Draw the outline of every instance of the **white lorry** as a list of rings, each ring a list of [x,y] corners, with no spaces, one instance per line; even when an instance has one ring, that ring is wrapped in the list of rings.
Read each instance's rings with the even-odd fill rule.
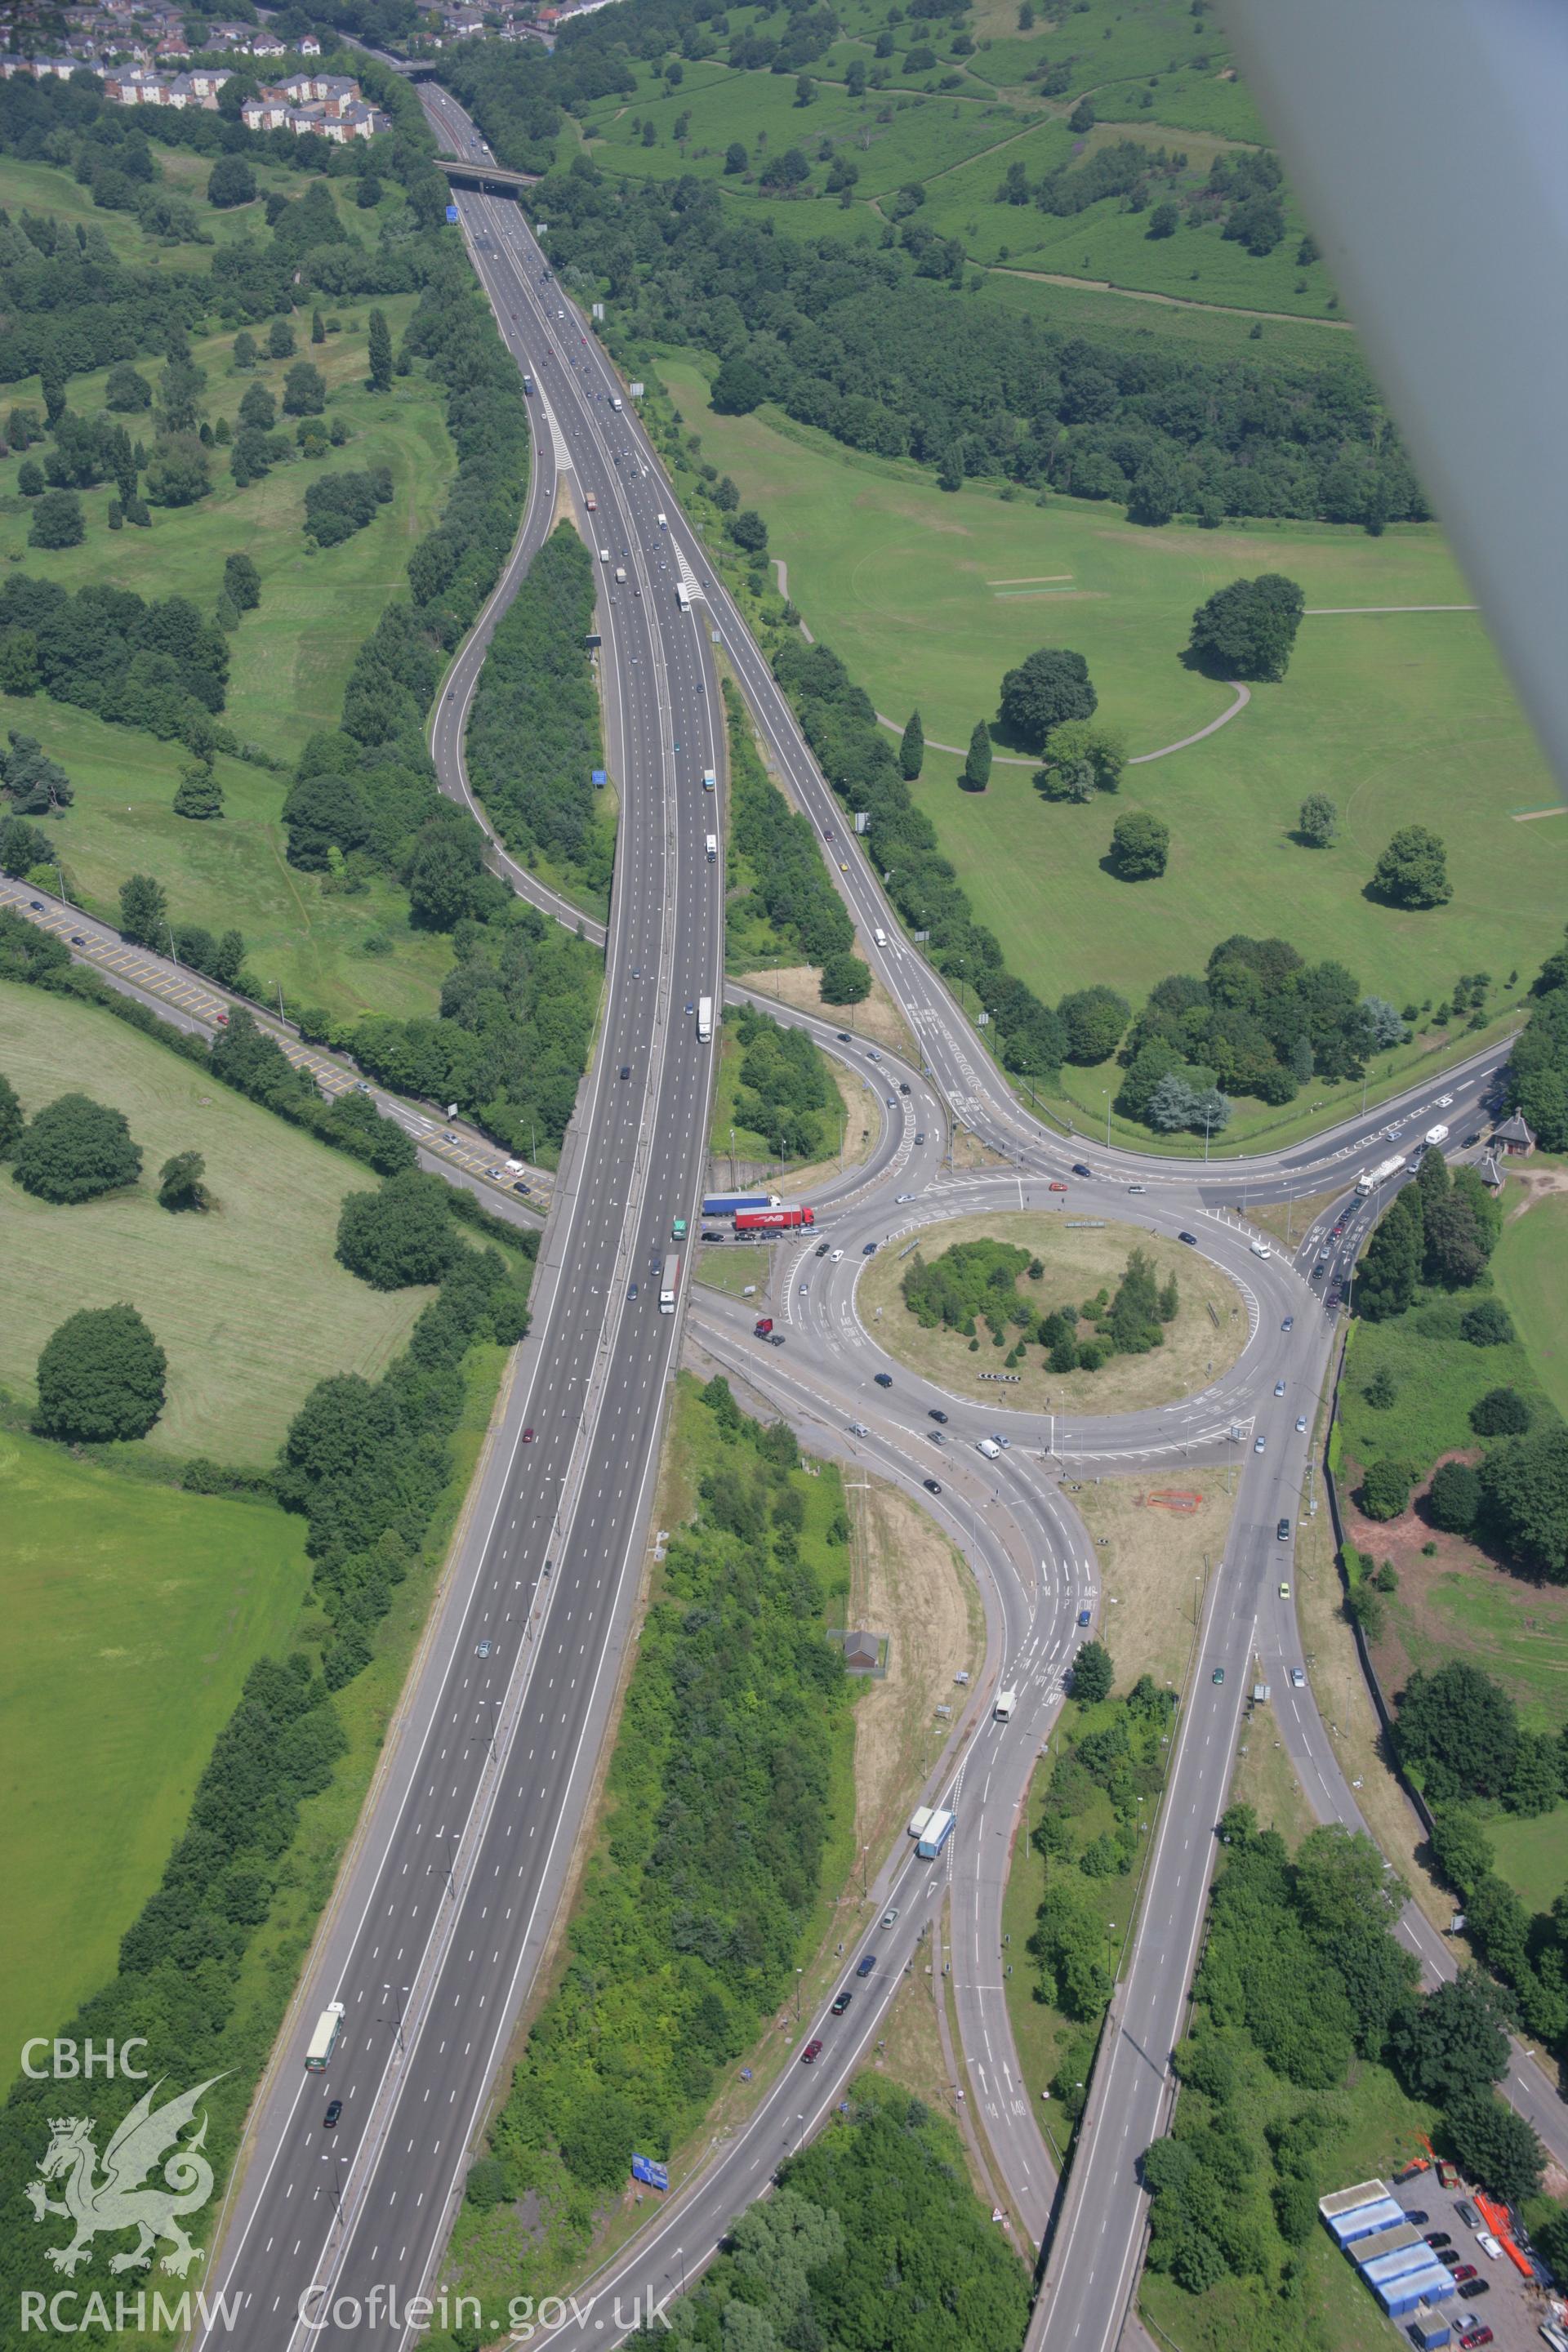
[[[953,1811],[938,1809],[931,1812],[918,1840],[917,1855],[923,1859],[934,1859],[941,1853],[954,1828],[956,1816]]]
[[[712,1037],[713,999],[710,994],[699,997],[697,1014],[697,1036],[700,1043],[710,1043]]]
[[[1016,1687],[1010,1687],[998,1692],[994,1706],[994,1717],[999,1721],[1007,1721],[1015,1710],[1017,1695]]]
[[[1394,1155],[1359,1175],[1355,1190],[1360,1196],[1367,1197],[1382,1184],[1405,1169],[1406,1161],[1403,1155]]]

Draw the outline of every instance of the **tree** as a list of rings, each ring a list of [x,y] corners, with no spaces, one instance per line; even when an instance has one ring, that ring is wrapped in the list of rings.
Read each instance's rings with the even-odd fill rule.
[[[1485,1514],[1489,1526],[1520,1561],[1555,1583],[1568,1582],[1568,1428],[1553,1420],[1502,1443],[1488,1454],[1479,1470]]]
[[[1114,1680],[1114,1664],[1108,1649],[1100,1641],[1092,1639],[1083,1643],[1072,1664],[1072,1695],[1075,1700],[1091,1706],[1108,1696]]]
[[[1513,1387],[1502,1386],[1488,1391],[1472,1406],[1468,1416],[1471,1428],[1479,1435],[1520,1435],[1531,1426],[1533,1416],[1530,1403]]]
[[[1198,1099],[1197,1091],[1179,1071],[1172,1070],[1161,1077],[1148,1098],[1142,1115],[1148,1125],[1160,1133],[1174,1133],[1191,1128]]]
[[[1082,136],[1094,128],[1096,119],[1094,109],[1089,100],[1086,97],[1080,99],[1068,116],[1068,129],[1076,135]]]
[[[24,1129],[25,1120],[16,1090],[5,1076],[0,1075],[0,1160],[10,1156]]]
[[[131,1138],[124,1114],[78,1091],[62,1096],[39,1111],[18,1139],[14,1155],[14,1179],[30,1194],[57,1204],[78,1203],[137,1182],[143,1155]]]
[[[823,1002],[835,1005],[851,1005],[864,1001],[870,993],[872,977],[868,964],[851,953],[830,955],[821,966],[819,986]]]
[[[1367,1044],[1370,1050],[1381,1050],[1407,1041],[1410,1032],[1400,1012],[1388,1000],[1370,995],[1363,999],[1359,1009],[1366,1026]]]
[[[1149,528],[1160,528],[1170,522],[1182,504],[1182,472],[1174,458],[1163,450],[1156,450],[1145,458],[1135,476],[1127,507],[1128,520]]]
[[[204,445],[194,432],[162,436],[155,446],[145,471],[145,496],[151,505],[174,509],[191,506],[208,494],[211,487],[208,462]]]
[[[17,481],[19,495],[30,499],[41,498],[46,488],[45,475],[37,461],[26,457],[19,467]]]
[[[1426,1512],[1433,1525],[1445,1531],[1466,1534],[1475,1527],[1482,1496],[1478,1470],[1457,1460],[1442,1464],[1433,1475],[1426,1498]]]
[[[1388,1458],[1371,1464],[1364,1472],[1360,1491],[1360,1507],[1364,1516],[1373,1521],[1388,1521],[1402,1515],[1408,1507],[1414,1478],[1410,1465],[1397,1459]]]
[[[1445,2105],[1456,2098],[1487,2094],[1508,2072],[1510,2006],[1500,1988],[1474,1966],[1462,1969],[1458,1977],[1412,2003],[1395,2025],[1391,2037],[1392,2053],[1404,2082],[1414,2096]]]
[[[33,548],[50,551],[62,550],[80,544],[86,535],[79,496],[74,490],[56,489],[46,491],[32,509],[27,542]]]
[[[1067,721],[1091,718],[1099,702],[1083,656],[1068,650],[1047,647],[1038,649],[1002,677],[1000,716],[1012,737],[1028,750],[1042,751],[1052,730]]]
[[[1357,1313],[1369,1321],[1385,1320],[1403,1313],[1414,1301],[1422,1265],[1423,1239],[1419,1210],[1412,1197],[1412,1187],[1402,1190],[1370,1237],[1357,1271],[1354,1297]]]
[[[187,1150],[172,1156],[161,1166],[158,1196],[159,1205],[171,1212],[206,1211],[212,1204],[203,1180],[205,1173],[205,1159],[198,1151]]]
[[[1446,2112],[1448,2134],[1464,2173],[1502,2201],[1517,2204],[1540,2190],[1545,2166],[1545,2153],[1534,2130],[1524,2118],[1490,2093],[1479,2093],[1448,2102]]]
[[[817,94],[816,85],[809,74],[803,72],[796,78],[795,105],[798,108],[807,107],[816,102]]]
[[[327,330],[325,318],[319,306],[312,309],[310,332],[311,345],[323,345],[327,339]],[[361,209],[370,209],[379,199],[379,184],[370,183],[377,190],[369,207],[364,203],[366,181],[362,178],[356,200]]]
[[[742,509],[731,517],[729,524],[730,532],[736,544],[745,551],[757,555],[765,554],[767,544],[767,528],[764,520],[756,510]]]
[[[349,1194],[340,1214],[335,1255],[341,1263],[375,1288],[384,1290],[439,1281],[462,1249],[452,1229],[445,1186],[440,1179],[416,1169],[385,1181],[378,1192]]]
[[[249,384],[242,396],[238,412],[240,424],[264,433],[270,432],[277,424],[277,407],[271,392],[264,383],[258,379]]]
[[[289,369],[284,381],[283,407],[286,414],[297,416],[319,415],[324,411],[326,400],[326,384],[320,370],[310,362],[299,362]]]
[[[1117,730],[1088,720],[1069,720],[1054,729],[1046,747],[1043,765],[1033,776],[1034,786],[1048,800],[1087,803],[1097,791],[1117,792],[1127,761],[1126,739]]]
[[[1500,1797],[1511,1777],[1516,1759],[1519,1736],[1516,1712],[1509,1696],[1480,1669],[1462,1660],[1451,1660],[1430,1675],[1417,1669],[1401,1695],[1394,1738],[1403,1762],[1419,1767],[1427,1801],[1438,1805],[1462,1796]]]
[[[748,155],[745,146],[740,141],[732,141],[726,148],[724,169],[726,175],[742,174],[747,168]]]
[[[1396,832],[1377,862],[1370,886],[1374,895],[1394,905],[1424,910],[1445,904],[1453,897],[1452,885],[1447,875],[1445,846],[1440,837],[1423,825],[1412,824]]]
[[[255,338],[247,331],[241,331],[236,337],[232,348],[234,365],[237,372],[247,372],[255,367],[258,355],[258,347]]]
[[[71,804],[75,793],[64,769],[43,751],[40,742],[12,729],[8,733],[9,751],[0,755],[0,785],[16,815],[31,815],[59,812]]]
[[[105,405],[110,411],[128,414],[150,410],[153,404],[153,392],[150,384],[130,362],[121,362],[111,368],[106,379],[104,394]]]
[[[1155,205],[1151,212],[1145,235],[1148,239],[1156,241],[1167,238],[1174,234],[1179,225],[1180,217],[1178,207],[1173,201],[1165,200]]]
[[[181,781],[175,791],[173,801],[174,814],[188,819],[204,820],[221,818],[224,814],[224,795],[222,787],[211,767],[199,763],[187,763],[181,770]]]
[[[1315,847],[1329,846],[1332,842],[1338,831],[1338,813],[1336,803],[1326,794],[1316,793],[1308,796],[1301,804],[1299,818],[1298,836],[1303,843]]]
[[[378,308],[370,311],[368,341],[369,389],[383,394],[391,389],[393,379],[393,350],[391,335],[384,314]]]
[[[724,360],[713,381],[709,403],[717,415],[743,415],[752,412],[767,395],[766,385],[760,369],[743,354],[736,353]]]
[[[261,588],[260,574],[251,556],[237,551],[226,558],[224,575],[224,588],[240,612],[256,608],[260,603]]]
[[[1119,816],[1113,827],[1110,852],[1114,869],[1121,878],[1131,880],[1159,877],[1166,869],[1171,836],[1169,827],[1150,811],[1132,811]]]
[[[1105,985],[1096,985],[1063,997],[1057,1011],[1068,1035],[1068,1060],[1089,1067],[1108,1060],[1120,1044],[1131,1018],[1131,1007],[1123,998]]]
[[[130,941],[160,950],[167,945],[166,931],[167,904],[165,893],[153,877],[133,874],[120,887],[119,897],[121,932]]]
[[[38,1403],[35,1425],[45,1434],[72,1442],[95,1443],[132,1440],[143,1436],[157,1420],[164,1399],[167,1359],[140,1314],[128,1303],[75,1313],[57,1328],[39,1356],[37,1371]]]
[[[1426,1204],[1423,1216],[1425,1272],[1428,1281],[1452,1289],[1474,1285],[1485,1268],[1489,1254],[1488,1242],[1473,1202],[1459,1192],[1445,1188],[1440,1196]],[[1442,1166],[1441,1154],[1430,1150],[1423,1160],[1423,1174],[1429,1165]]]
[[[992,745],[985,721],[977,721],[973,731],[960,781],[963,789],[972,792],[983,792],[987,788],[992,764]]]
[[[1233,582],[1209,598],[1194,614],[1189,650],[1200,665],[1228,678],[1278,681],[1286,675],[1305,600],[1299,584],[1280,574],[1266,574]]]
[[[901,737],[900,753],[901,772],[907,781],[916,781],[920,776],[923,766],[924,748],[923,726],[918,708],[911,712]]]
[[[1465,1312],[1460,1320],[1459,1332],[1461,1339],[1469,1344],[1482,1347],[1511,1344],[1515,1337],[1514,1328],[1507,1310],[1500,1301],[1493,1297],[1484,1297]]]
[[[242,156],[224,154],[216,161],[209,174],[206,194],[207,202],[216,208],[229,209],[254,202],[257,194],[257,183],[252,169]]]
[[[268,355],[274,360],[290,358],[295,354],[296,343],[293,330],[288,320],[280,317],[271,321],[268,334]]]

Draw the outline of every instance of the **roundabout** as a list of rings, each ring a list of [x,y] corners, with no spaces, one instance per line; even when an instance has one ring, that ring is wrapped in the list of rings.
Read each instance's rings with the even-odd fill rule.
[[[963,1215],[921,1226],[866,1264],[855,1294],[858,1317],[888,1355],[953,1395],[1003,1409],[1100,1416],[1176,1403],[1230,1370],[1247,1344],[1250,1325],[1246,1295],[1214,1261],[1163,1230],[1064,1207],[1061,1211],[1013,1209]],[[1111,1328],[1114,1304],[1134,1255],[1139,1253],[1166,1306],[1135,1338],[1153,1344],[1118,1346]],[[1065,1359],[1073,1345],[1090,1360],[1105,1350],[1098,1368],[1069,1368]],[[993,1273],[975,1245],[1001,1244]],[[1041,1332],[1048,1318],[1056,1349]],[[1073,1340],[1061,1346],[1068,1322]]]

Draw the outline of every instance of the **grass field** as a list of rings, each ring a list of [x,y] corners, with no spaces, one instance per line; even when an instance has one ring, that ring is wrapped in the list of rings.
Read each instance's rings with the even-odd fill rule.
[[[303,1521],[262,1505],[196,1496],[122,1478],[37,1441],[0,1430],[0,1512],[7,1528],[0,1579],[7,1635],[0,1665],[0,1709],[7,1725],[5,1801],[0,1807],[0,1874],[16,1900],[25,1887],[26,1932],[9,1935],[0,1969],[0,2048],[8,2082],[24,2037],[53,2032],[112,1969],[120,1937],[155,1883],[184,1820],[198,1775],[254,1658],[283,1643],[310,1581]]]
[[[225,450],[213,450],[212,494],[188,509],[154,509],[152,530],[106,530],[110,485],[81,494],[88,535],[78,548],[48,552],[26,547],[29,504],[15,491],[19,457],[0,461],[0,558],[74,589],[93,581],[155,597],[179,593],[211,614],[229,552],[247,551],[262,574],[262,602],[230,635],[231,670],[224,721],[238,737],[290,763],[311,732],[336,726],[350,664],[386,604],[401,591],[411,546],[437,521],[455,465],[439,390],[416,371],[384,397],[364,390],[369,304],[344,304],[342,331],[311,347],[308,312],[294,322],[300,349],[328,377],[331,415],[342,415],[351,439],[324,460],[286,464],[242,491],[231,480]],[[86,901],[113,919],[119,884],[131,871],[152,871],[166,887],[174,919],[242,929],[253,970],[292,999],[347,1018],[367,1010],[405,1015],[430,1012],[450,954],[445,941],[410,930],[404,894],[377,880],[363,897],[344,898],[287,865],[281,811],[290,778],[226,758],[216,763],[226,803],[223,820],[202,824],[174,816],[171,804],[184,751],[135,730],[105,725],[88,713],[42,696],[0,698],[0,724],[37,736],[70,774],[77,799],[57,830],[59,856]],[[331,550],[307,551],[302,528],[304,490],[314,472],[378,464],[391,467],[395,497],[368,528]],[[249,376],[233,371],[231,335],[198,341],[194,355],[207,373],[208,415],[235,417]],[[71,381],[72,407],[89,415],[101,408],[104,372]],[[253,372],[279,397],[289,362],[269,362]],[[396,337],[415,299],[400,296],[382,303]],[[25,403],[37,388],[24,383],[12,395]]]
[[[1557,1412],[1568,1419],[1568,1192],[1565,1189],[1535,1200],[1526,1214],[1509,1218],[1492,1264],[1495,1281],[1514,1319],[1535,1378]],[[1531,1166],[1544,1175],[1542,1162],[1537,1160]]]
[[[427,1290],[378,1294],[342,1269],[332,1255],[339,1207],[345,1194],[375,1183],[371,1173],[224,1088],[191,1065],[98,1011],[10,984],[0,984],[0,1064],[28,1113],[76,1088],[122,1109],[145,1156],[138,1188],[71,1207],[47,1204],[0,1180],[0,1255],[15,1270],[0,1329],[0,1380],[30,1402],[37,1352],[69,1311],[128,1299],[142,1311],[169,1357],[166,1407],[146,1443],[162,1453],[265,1466],[308,1389],[329,1373],[353,1370],[374,1377],[403,1343]],[[156,1205],[157,1170],[168,1156],[189,1147],[202,1151],[216,1207],[209,1215],[172,1215]]]
[[[1534,1818],[1502,1815],[1487,1820],[1484,1832],[1493,1850],[1497,1870],[1532,1911],[1548,1911],[1563,1893],[1568,1877],[1568,1844],[1563,1811],[1559,1808],[1550,1813]]]
[[[1011,965],[1047,997],[1098,981],[1137,998],[1166,972],[1196,970],[1229,932],[1280,932],[1313,956],[1342,959],[1367,990],[1402,1003],[1444,996],[1460,971],[1526,970],[1556,941],[1568,885],[1568,823],[1515,825],[1509,812],[1552,804],[1557,792],[1475,614],[1320,614],[1304,620],[1287,681],[1254,689],[1251,705],[1205,741],[1128,772],[1112,804],[1047,805],[1031,788],[1031,766],[995,764],[984,795],[957,791],[958,760],[931,742],[966,743],[976,719],[994,716],[1002,672],[1040,643],[1068,645],[1086,656],[1104,720],[1122,730],[1134,757],[1178,741],[1223,714],[1232,695],[1181,663],[1194,608],[1237,576],[1279,569],[1301,582],[1310,606],[1467,604],[1469,595],[1435,526],[1397,527],[1378,540],[1321,524],[1142,531],[1110,506],[1058,499],[1045,509],[973,489],[945,495],[910,468],[854,455],[804,427],[781,428],[769,414],[716,417],[691,362],[659,363],[687,425],[769,521],[773,551],[789,563],[790,594],[816,636],[834,646],[879,709],[900,724],[918,702],[929,743],[918,793],[982,919],[998,935]],[[1396,827],[1418,818],[1445,836],[1456,896],[1448,907],[1423,914],[1375,906],[1363,895],[1377,856]],[[1129,886],[1104,868],[1114,815],[1148,807],[1173,827],[1171,866],[1160,881]],[[1321,788],[1339,803],[1342,833],[1329,851],[1300,849],[1291,838],[1303,796]]]
[[[946,1390],[1011,1411],[1106,1414],[1171,1402],[1196,1391],[1236,1360],[1248,1332],[1238,1293],[1211,1262],[1170,1239],[1140,1227],[1112,1223],[1095,1228],[1070,1228],[1065,1215],[1015,1211],[950,1219],[922,1230],[920,1244],[930,1262],[958,1243],[984,1237],[1027,1246],[1046,1268],[1039,1283],[1022,1276],[1016,1290],[1038,1314],[1090,1297],[1103,1284],[1113,1293],[1134,1247],[1146,1251],[1162,1283],[1173,1272],[1178,1276],[1181,1307],[1161,1347],[1142,1356],[1113,1356],[1098,1373],[1051,1374],[1040,1349],[1032,1343],[1016,1386],[980,1380],[980,1371],[1001,1370],[1006,1351],[993,1347],[988,1328],[980,1328],[978,1353],[959,1331],[923,1328],[904,1303],[901,1283],[913,1262],[909,1234],[883,1249],[861,1275],[856,1297],[859,1317],[888,1353]]]
[[[1203,185],[1216,151],[1267,142],[1267,132],[1237,75],[1224,32],[1178,0],[1093,0],[1020,33],[1016,7],[991,0],[960,26],[895,32],[891,55],[876,56],[887,13],[867,0],[839,9],[841,37],[808,68],[810,100],[801,103],[795,75],[731,68],[721,58],[685,61],[678,86],[667,85],[662,61],[636,64],[637,89],[594,101],[562,136],[562,164],[584,149],[602,169],[633,181],[711,178],[739,217],[773,221],[784,235],[855,239],[880,236],[887,196],[908,184],[926,189],[924,221],[981,265],[1044,271],[1228,307],[1240,313],[1323,319],[1338,307],[1324,265],[1297,259],[1307,224],[1287,193],[1284,239],[1266,257],[1224,238],[1218,220],[1151,240],[1147,218],[1109,197],[1068,218],[996,202],[996,186],[1010,163],[1023,163],[1032,181],[1125,138],[1187,158],[1178,184],[1188,192]],[[784,201],[759,184],[767,160],[795,146],[807,158],[812,173]],[[825,186],[835,156],[851,159],[859,173],[846,205]],[[1045,61],[1068,69],[1068,89],[1047,100],[1027,76]],[[765,15],[731,9],[730,33],[777,32]],[[1087,96],[1098,119],[1087,135],[1074,135],[1067,118]],[[737,140],[748,150],[745,171],[726,170],[726,149]],[[846,84],[855,68],[876,80],[857,99]],[[972,47],[954,48],[961,29]]]

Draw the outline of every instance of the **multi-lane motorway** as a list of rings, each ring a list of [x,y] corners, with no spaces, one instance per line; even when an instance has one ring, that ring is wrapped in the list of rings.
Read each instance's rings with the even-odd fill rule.
[[[1056,1134],[1020,1107],[939,977],[906,942],[745,625],[682,516],[622,387],[512,204],[464,196],[464,234],[514,359],[534,377],[534,457],[522,526],[503,581],[445,688],[432,738],[443,790],[468,801],[461,740],[490,626],[559,512],[593,513],[607,752],[622,799],[603,1031],[549,1205],[530,1335],[383,1768],[253,2119],[247,2159],[224,2225],[212,2282],[238,2294],[237,2337],[270,2348],[332,2332],[403,2346],[407,2302],[434,2280],[489,2091],[555,1916],[609,1717],[640,1571],[661,1404],[682,1319],[658,1314],[656,1274],[673,1215],[692,1216],[704,1167],[711,1056],[691,1018],[699,995],[721,993],[721,862],[709,863],[704,836],[722,828],[701,771],[724,765],[709,633],[721,638],[787,787],[814,822],[868,956],[910,1022],[922,1061],[868,1073],[889,1090],[875,1152],[821,1198],[841,1260],[781,1250],[775,1307],[786,1346],[766,1349],[716,1294],[692,1305],[693,1337],[819,1444],[915,1493],[964,1548],[986,1598],[987,1662],[926,1792],[960,1811],[960,1833],[933,1865],[900,1843],[870,1885],[866,1937],[845,1959],[876,1958],[811,2070],[787,2065],[741,2132],[678,2189],[654,2226],[595,2282],[598,2301],[556,2333],[611,2344],[631,2326],[632,2299],[692,2274],[788,2149],[833,2109],[906,1969],[922,1968],[945,1903],[961,2045],[989,2154],[1026,2237],[1045,2236],[1057,2182],[1017,2074],[1001,1982],[1000,1906],[1010,1835],[1099,1579],[1061,1468],[1236,1458],[1241,1473],[1231,1539],[1209,1587],[1146,1873],[1142,1927],[1116,1999],[1036,2312],[1037,2340],[1099,2352],[1116,2341],[1135,2279],[1145,2215],[1134,2159],[1161,2128],[1245,1695],[1260,1671],[1312,1803],[1324,1818],[1360,1821],[1308,1690],[1288,1686],[1300,1654],[1275,1523],[1296,1516],[1333,1330],[1325,1300],[1351,1265],[1369,1209],[1336,1236],[1320,1220],[1305,1256],[1255,1256],[1238,1203],[1341,1192],[1399,1123],[1426,1124],[1435,1086],[1291,1151],[1205,1167],[1096,1149]],[[882,1358],[855,1309],[860,1248],[918,1221],[1043,1198],[1081,1153],[1075,1199],[1163,1232],[1185,1231],[1239,1286],[1248,1334],[1237,1364],[1185,1407],[1063,1426],[948,1398],[944,1446],[930,1443],[935,1392]],[[321,2129],[326,2088],[300,2063],[316,2014],[335,1998],[346,2011],[328,2084],[343,2114],[335,2134]],[[1447,1076],[1455,1135],[1473,1128],[1503,1055],[1497,1048]],[[1567,2143],[1550,2087],[1521,2063],[1509,2089],[1556,2149]],[[957,1123],[1006,1159],[1010,1172],[962,1175],[944,1153]],[[424,90],[428,113],[459,155],[478,135],[445,91]],[[579,919],[492,844],[497,871],[563,921]],[[1406,1916],[1429,1969],[1447,1964],[1429,1929]],[[1011,1721],[995,1721],[990,1702],[1004,1682],[1021,1694]],[[974,1444],[993,1429],[1013,1441],[994,1463]],[[827,1040],[868,1076],[866,1047]]]

